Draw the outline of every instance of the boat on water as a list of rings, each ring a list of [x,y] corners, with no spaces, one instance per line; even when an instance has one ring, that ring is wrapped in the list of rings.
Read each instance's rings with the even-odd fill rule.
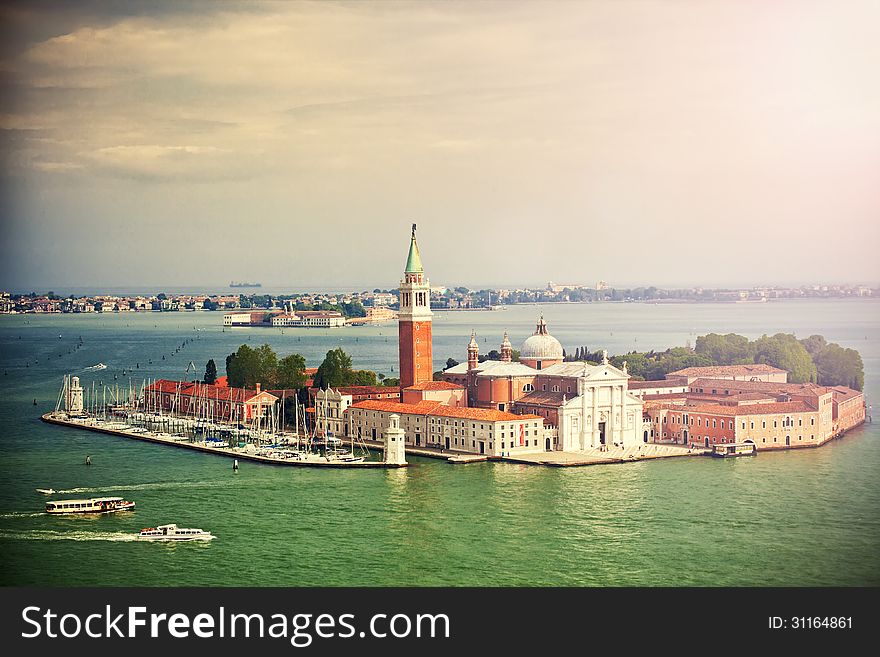
[[[46,512],[50,514],[97,514],[129,510],[133,509],[136,504],[132,501],[127,501],[120,497],[99,497],[101,498],[62,500],[51,501],[46,503]]]
[[[341,439],[327,436],[325,446],[325,457],[327,461],[336,462],[362,462],[367,458],[362,455],[358,456],[343,447]]]
[[[85,368],[85,371],[97,371],[107,369],[107,365],[106,365],[102,363],[98,363],[98,364],[91,366]]]
[[[211,540],[215,538],[212,534],[201,529],[193,528],[180,528],[175,524],[168,524],[166,525],[161,525],[155,528],[145,528],[136,536],[139,540],[162,541],[174,541]]]
[[[714,445],[712,451],[710,452],[711,456],[719,458],[727,458],[745,456],[753,456],[757,454],[757,449],[755,444],[750,442],[744,443],[734,443],[718,444]]]
[[[56,492],[54,489],[48,488],[49,489],[42,488],[38,488],[37,487],[36,492],[44,494],[52,494]]]

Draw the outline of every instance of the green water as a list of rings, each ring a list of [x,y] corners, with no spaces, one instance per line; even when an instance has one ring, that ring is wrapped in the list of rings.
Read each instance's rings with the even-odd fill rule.
[[[343,346],[359,365],[396,376],[396,326],[333,330],[221,329],[220,313],[0,317],[0,549],[3,555],[0,583],[7,585],[878,585],[880,425],[871,423],[822,448],[730,460],[686,459],[566,469],[483,463],[459,466],[419,458],[407,470],[329,471],[244,464],[234,475],[229,459],[43,424],[37,418],[54,405],[63,372],[79,373],[85,383],[124,383],[120,370],[140,364],[136,376],[181,378],[191,360],[202,370],[208,357],[222,362],[241,342],[270,343],[279,353],[301,352],[313,366],[330,347]],[[774,332],[819,333],[863,353],[869,405],[880,388],[880,303],[872,301],[813,301],[759,304],[649,306],[644,304],[544,305],[551,332],[571,351],[578,345],[610,350],[665,348],[710,331],[735,331],[751,336]],[[471,328],[477,328],[482,352],[496,348],[505,329],[516,346],[533,330],[537,307],[516,307],[500,312],[438,314],[434,323],[436,367],[452,356],[462,360]],[[59,497],[119,494],[137,502],[136,512],[92,518],[50,517],[41,513],[46,497],[35,492],[39,486],[69,491]],[[141,528],[169,522],[208,529],[219,538],[207,544],[149,544],[130,540]],[[100,361],[110,368],[94,374],[81,370]],[[194,340],[174,356],[170,353],[188,337]],[[84,346],[70,353],[82,335]],[[94,465],[82,465],[88,453]]]

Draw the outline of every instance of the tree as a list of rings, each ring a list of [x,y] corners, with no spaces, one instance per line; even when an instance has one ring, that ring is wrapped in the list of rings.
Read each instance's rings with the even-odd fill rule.
[[[258,382],[262,384],[265,388],[277,388],[277,380],[278,361],[277,356],[272,348],[267,344],[263,344],[255,350],[257,360],[256,377],[251,386],[252,388]]]
[[[217,370],[215,362],[212,358],[206,364],[205,374],[203,380],[204,383],[210,385],[215,383],[217,378]]]
[[[394,378],[388,377],[382,380],[382,385],[389,387],[395,387],[400,385],[400,378]]]
[[[298,354],[292,354],[283,358],[278,361],[275,385],[279,388],[284,389],[299,389],[305,386],[307,378],[305,374],[306,363],[304,357]]]
[[[800,340],[800,342],[813,359],[815,360],[828,344],[826,340],[823,336],[814,334],[804,339]]]
[[[694,352],[708,357],[716,364],[721,365],[741,364],[754,362],[753,358],[752,343],[744,336],[731,333],[724,335],[712,333],[697,338]]]
[[[352,370],[350,376],[343,385],[368,386],[374,386],[378,385],[377,377],[375,372],[368,370]]]
[[[452,358],[448,358],[446,362],[446,368],[444,369],[448,369],[458,365],[459,363],[458,361]]]
[[[327,352],[324,360],[318,368],[314,378],[314,386],[323,389],[348,385],[352,364],[351,358],[340,347]]]
[[[845,349],[836,343],[830,343],[816,356],[816,363],[818,374],[818,384],[831,386],[840,385],[845,386],[862,391],[864,383],[864,371],[863,364],[860,354],[854,349]]]
[[[794,383],[803,383],[817,380],[817,369],[805,347],[791,334],[779,333],[771,337],[765,335],[755,341],[754,346],[755,353],[754,358],[754,363],[764,363],[789,371],[789,380]]]
[[[255,387],[256,382],[260,381],[260,358],[256,351],[245,345],[241,345],[237,351],[231,355],[231,359],[227,359],[228,364],[227,369],[227,376],[230,387],[249,388]]]

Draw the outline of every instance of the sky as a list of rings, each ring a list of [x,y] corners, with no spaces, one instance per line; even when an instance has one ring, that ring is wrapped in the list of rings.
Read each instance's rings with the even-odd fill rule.
[[[405,262],[411,223],[417,223],[422,259],[433,285],[507,286],[565,284],[708,286],[880,281],[880,51],[878,2],[743,1],[593,2],[49,2],[38,1],[0,6],[0,289],[24,291],[69,287],[220,285],[240,279],[299,290],[346,286],[396,288]]]

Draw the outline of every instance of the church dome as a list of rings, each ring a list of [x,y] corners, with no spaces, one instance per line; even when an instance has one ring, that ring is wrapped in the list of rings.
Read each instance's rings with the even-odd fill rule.
[[[542,316],[537,325],[535,333],[523,342],[520,352],[520,360],[563,360],[563,349],[561,344],[558,340],[548,333],[546,323]]]

